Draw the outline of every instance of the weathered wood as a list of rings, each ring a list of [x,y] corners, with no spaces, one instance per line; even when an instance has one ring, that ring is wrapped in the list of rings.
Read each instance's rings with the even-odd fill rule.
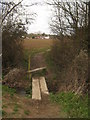
[[[45,79],[45,77],[40,77],[40,84],[41,92],[45,94],[49,95],[48,89],[47,86]]]
[[[28,71],[30,71],[30,56],[29,54],[28,65]],[[29,77],[29,81],[31,78],[31,74],[29,72],[29,76],[28,74]]]
[[[32,99],[39,100],[41,100],[41,95],[39,83],[39,79],[34,79],[33,77],[32,82]]]
[[[37,69],[26,71],[29,73],[30,73],[42,70],[46,69],[46,67],[41,67],[43,68],[35,68]]]

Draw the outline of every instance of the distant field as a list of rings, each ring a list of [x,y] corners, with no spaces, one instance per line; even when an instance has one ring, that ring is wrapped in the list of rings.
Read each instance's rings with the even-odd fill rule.
[[[43,48],[47,48],[51,46],[52,46],[53,40],[51,39],[46,40],[48,39],[25,39],[23,44],[25,49],[34,49]]]

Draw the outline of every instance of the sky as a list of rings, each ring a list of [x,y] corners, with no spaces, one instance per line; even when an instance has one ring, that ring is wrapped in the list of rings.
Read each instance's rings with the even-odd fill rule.
[[[31,25],[27,25],[28,29],[28,33],[41,33],[52,34],[51,30],[50,29],[50,25],[49,27],[51,17],[53,16],[52,13],[51,8],[52,10],[51,6],[50,6],[44,3],[47,1],[51,2],[49,1],[51,0],[23,0],[23,5],[30,5],[32,3],[36,3],[36,2],[41,4],[39,5],[35,5],[31,7],[27,7],[26,10],[27,8],[27,13],[33,12],[37,14],[37,16],[36,16],[34,21]],[[13,0],[14,1],[17,2],[22,0]],[[73,0],[67,0],[67,1],[71,2],[69,1],[75,1]],[[10,1],[12,1],[12,0],[7,0]],[[89,0],[85,0],[87,1],[89,1]],[[61,0],[64,1],[66,0]],[[6,0],[4,0],[6,1],[8,1]],[[86,1],[84,0],[82,0],[84,1]]]
[[[45,0],[24,0],[24,4],[25,4],[29,5],[31,1],[33,3],[34,2],[35,3],[36,2],[41,4],[39,5],[35,5],[29,8],[27,8],[28,13],[30,11],[37,13],[35,14],[37,14],[34,21],[31,25],[28,26],[28,33],[42,33],[51,34],[51,31],[49,26],[50,20],[51,14],[52,16],[51,7],[46,4],[45,5]]]
[[[52,16],[51,7],[44,3],[48,0],[23,0],[22,4],[25,5],[31,5],[31,3],[40,3],[38,5],[34,5],[29,7],[26,7],[27,12],[28,14],[32,12],[37,14],[35,18],[35,19],[31,25],[28,24],[27,26],[28,28],[28,33],[42,33],[51,34],[52,33],[49,26],[50,20],[51,14]],[[17,3],[22,0],[3,0],[5,1],[9,1],[7,2],[14,1],[16,3]]]

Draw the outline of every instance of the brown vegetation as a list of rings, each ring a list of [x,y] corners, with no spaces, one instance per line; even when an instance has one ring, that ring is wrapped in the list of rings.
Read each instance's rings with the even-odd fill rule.
[[[47,4],[52,5],[53,5],[54,10],[53,11],[53,18],[51,19],[52,21],[50,25],[53,32],[53,33],[57,34],[56,39],[57,37],[57,40],[53,45],[51,52],[49,56],[51,55],[51,60],[53,64],[54,73],[56,73],[56,77],[54,80],[55,86],[57,86],[59,91],[67,91],[69,90],[75,92],[76,94],[78,93],[82,93],[87,91],[87,80],[88,66],[87,68],[88,62],[88,52],[87,54],[88,48],[88,40],[87,42],[88,34],[88,20],[89,22],[88,12],[89,4],[86,2],[79,1],[73,2],[63,2],[65,3],[56,0],[52,0],[52,2]],[[65,36],[69,36],[69,40],[68,38],[66,41]],[[80,14],[81,12],[82,10],[82,14]],[[50,83],[52,84],[51,86],[54,84]]]
[[[31,50],[29,49],[40,48],[44,48],[52,46],[52,44],[53,40],[51,39],[47,40],[43,39],[25,39],[23,43],[24,44],[24,48],[27,49]]]
[[[87,79],[88,73],[88,55],[86,50],[78,50],[74,45],[72,40],[68,40],[68,42],[62,41],[55,42],[52,48],[50,55],[51,55],[51,59],[53,62],[53,67],[55,68],[53,68],[56,78],[55,76],[54,81],[50,82],[50,86],[53,86],[54,91],[55,90],[57,85],[57,91],[72,91],[76,93],[76,94],[79,93],[86,93],[87,91],[87,85],[88,87],[87,81],[88,77]]]
[[[4,80],[3,80],[2,84],[9,86],[10,88],[14,88],[18,89],[16,88],[20,89],[24,89],[30,86],[28,85],[30,84],[28,80],[27,81],[28,78],[26,74],[26,71],[23,69],[19,69],[15,68],[11,70],[10,70],[8,74],[4,76]]]

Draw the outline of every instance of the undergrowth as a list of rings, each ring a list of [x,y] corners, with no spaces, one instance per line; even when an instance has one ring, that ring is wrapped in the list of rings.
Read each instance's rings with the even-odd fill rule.
[[[30,54],[30,59],[36,55],[37,54],[42,52],[46,52],[50,47],[45,47],[47,48],[40,48],[38,49],[34,48],[29,50],[27,49],[24,50],[24,58],[22,63],[25,68],[29,67],[28,66],[28,59]]]
[[[7,93],[9,93],[12,98],[13,96],[16,92],[16,90],[12,88],[7,87],[9,86],[3,85],[2,86],[2,91],[3,95]]]
[[[55,94],[51,93],[50,96],[50,98],[52,102],[56,102],[57,104],[62,105],[62,110],[67,113],[68,117],[71,118],[88,118],[88,95],[84,96],[85,97],[76,95],[75,94],[71,92],[67,92],[67,93],[62,92],[62,93]]]

